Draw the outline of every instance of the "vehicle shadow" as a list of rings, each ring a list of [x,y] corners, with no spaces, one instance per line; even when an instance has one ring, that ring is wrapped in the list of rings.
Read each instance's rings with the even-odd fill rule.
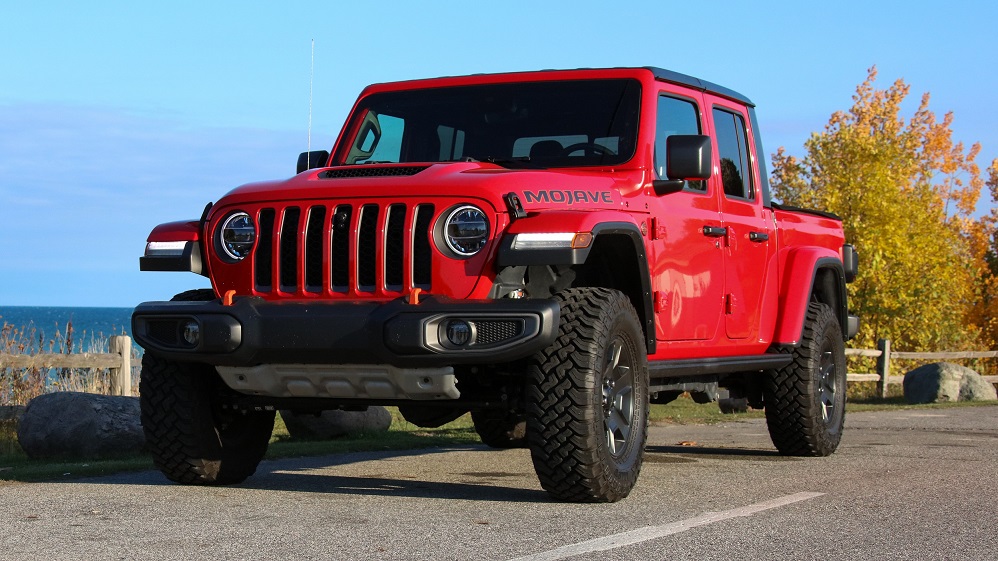
[[[726,448],[691,446],[665,445],[645,447],[646,459],[648,454],[657,454],[670,455],[679,458],[711,457],[721,459],[753,459],[769,461],[786,460],[794,460],[795,458],[780,455],[776,450],[768,450],[737,448]]]
[[[425,458],[448,453],[485,450],[484,446],[451,447],[413,450],[343,453],[331,455],[263,460],[254,475],[241,484],[219,487],[175,485],[157,471],[133,472],[85,479],[86,483],[99,484],[153,486],[175,486],[186,490],[237,489],[354,495],[533,503],[551,502],[550,497],[540,489],[521,487],[517,485],[537,486],[531,465],[517,462],[505,468],[517,471],[452,472],[443,461],[430,461],[434,469],[428,470]],[[354,471],[350,466],[362,462],[383,462],[385,469],[371,475],[336,475],[337,468]],[[406,458],[421,459],[423,468],[407,467]],[[497,462],[496,470],[505,469],[498,464],[506,462]],[[498,454],[503,451],[489,451]]]
[[[362,476],[344,476],[310,471],[294,472],[283,469],[268,473],[258,473],[237,488],[274,491],[286,491],[379,497],[425,498],[429,499],[489,501],[509,503],[539,503],[550,502],[551,498],[541,490],[529,489],[497,485],[486,481],[472,482],[465,480],[429,480],[416,477]]]

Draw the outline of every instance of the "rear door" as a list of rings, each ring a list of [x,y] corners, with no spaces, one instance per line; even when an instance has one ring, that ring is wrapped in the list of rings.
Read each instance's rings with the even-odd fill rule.
[[[731,339],[759,338],[761,312],[770,260],[775,247],[771,211],[763,206],[756,161],[761,155],[755,153],[754,133],[751,129],[749,116],[745,107],[720,97],[706,95],[714,137],[714,173],[710,181],[720,194],[720,210],[725,230],[724,234],[725,274],[723,303],[726,335]]]

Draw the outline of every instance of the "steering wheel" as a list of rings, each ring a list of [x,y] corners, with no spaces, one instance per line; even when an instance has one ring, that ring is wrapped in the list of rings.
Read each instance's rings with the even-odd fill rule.
[[[562,157],[567,157],[577,150],[584,150],[587,156],[594,153],[603,156],[614,156],[618,155],[615,151],[605,146],[592,142],[580,142],[564,147],[559,156]]]

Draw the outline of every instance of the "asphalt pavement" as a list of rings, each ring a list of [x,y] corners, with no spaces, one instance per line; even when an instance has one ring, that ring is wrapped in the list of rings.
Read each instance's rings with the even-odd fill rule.
[[[156,471],[92,479],[39,483],[0,483],[0,560],[106,559],[421,560],[759,560],[933,560],[937,559],[998,560],[998,406],[979,407],[847,414],[845,438],[836,454],[826,458],[788,458],[777,455],[761,419],[710,426],[652,426],[641,479],[629,498],[615,504],[583,505],[552,502],[539,487],[526,450],[493,450],[480,446],[401,452],[364,453],[262,462],[257,474],[238,487],[185,487],[169,483]]]

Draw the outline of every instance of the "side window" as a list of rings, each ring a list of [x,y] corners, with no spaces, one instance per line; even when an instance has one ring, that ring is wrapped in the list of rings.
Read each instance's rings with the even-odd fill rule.
[[[713,117],[717,140],[723,189],[726,196],[754,200],[754,191],[752,183],[752,176],[747,145],[747,135],[744,118],[740,115],[718,108],[713,108]]]
[[[688,100],[665,96],[660,96],[658,102],[654,161],[656,177],[660,179],[666,179],[666,139],[672,135],[694,135],[701,134],[697,105]],[[702,191],[706,191],[706,181],[688,181],[686,188]]]

